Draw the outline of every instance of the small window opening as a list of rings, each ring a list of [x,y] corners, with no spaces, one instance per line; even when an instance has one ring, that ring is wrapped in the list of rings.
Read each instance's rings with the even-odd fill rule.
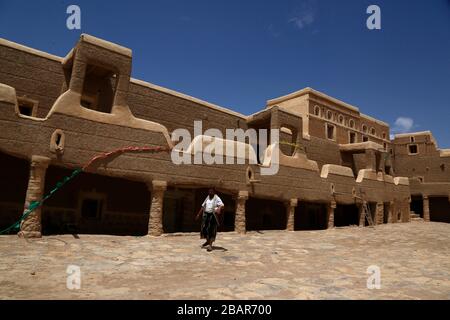
[[[356,143],[356,134],[354,132],[350,132],[349,135],[349,143],[354,144],[352,143]]]
[[[314,114],[317,116],[321,115],[320,114],[320,110],[319,106],[315,106],[314,110]]]
[[[83,86],[83,91],[80,102],[83,107],[97,111],[107,113],[111,112],[114,99],[115,91],[118,78],[114,71],[100,66],[88,64],[86,68],[86,74]]]
[[[409,145],[408,148],[409,154],[417,154],[418,152],[418,150],[417,145],[413,144],[414,145]]]
[[[327,138],[331,140],[334,140],[335,138],[335,127],[332,125],[327,124],[326,126],[326,130]]]
[[[18,105],[19,113],[26,116],[34,116],[36,115],[37,101],[26,98],[20,97],[16,100],[18,100]]]
[[[369,141],[368,137],[367,136],[363,136],[363,139],[362,137],[363,142],[365,142]]]
[[[103,204],[103,199],[85,198],[82,203],[81,212],[82,217],[88,219],[98,219],[102,216],[101,215]]]

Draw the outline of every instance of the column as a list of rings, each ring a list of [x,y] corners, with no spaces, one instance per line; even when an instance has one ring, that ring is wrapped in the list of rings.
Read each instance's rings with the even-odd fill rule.
[[[377,171],[376,164],[376,155],[375,150],[371,149],[366,149],[365,151],[366,169],[368,169],[376,172]]]
[[[163,205],[164,193],[167,188],[167,182],[165,181],[153,180],[149,188],[149,190],[151,186],[151,194],[152,198],[150,212],[149,220],[148,235],[155,236],[160,236],[163,232]]]
[[[31,159],[30,168],[30,173],[24,208],[26,210],[33,201],[41,201],[43,196],[45,184],[45,177],[47,168],[50,162],[50,159],[46,157],[33,155]],[[28,238],[42,237],[41,212],[41,207],[36,208],[28,217],[21,222],[18,236]]]
[[[298,200],[296,199],[291,199],[287,204],[287,223],[286,230],[289,231],[294,231],[295,221],[295,208],[296,208],[298,204]]]
[[[237,199],[235,218],[235,230],[237,233],[244,234],[246,231],[246,214],[245,207],[246,201],[248,198],[248,191],[239,191],[239,193]]]
[[[423,217],[424,221],[429,222],[430,220],[430,216],[429,201],[429,197],[425,195],[423,197]]]
[[[376,225],[383,224],[384,218],[384,203],[382,202],[377,202],[376,207],[375,224]]]
[[[388,217],[387,222],[389,223],[393,223],[394,207],[394,202],[392,201],[389,202],[388,211]]]
[[[362,202],[364,203],[359,204],[359,225],[360,227],[364,227],[365,226],[365,222],[366,220],[364,210],[364,206],[367,206],[367,202],[365,201]]]
[[[327,228],[328,229],[334,228],[334,212],[337,206],[336,202],[335,201],[331,201],[327,208],[328,223]]]

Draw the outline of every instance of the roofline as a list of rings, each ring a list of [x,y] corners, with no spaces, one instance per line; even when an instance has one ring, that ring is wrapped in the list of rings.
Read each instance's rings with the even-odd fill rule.
[[[153,84],[139,79],[131,78],[130,83],[153,89],[160,92],[165,93],[199,104],[210,108],[239,117],[243,119],[247,119],[247,116],[224,107],[193,97],[170,89]]]
[[[360,117],[363,118],[364,118],[371,121],[383,126],[387,126],[388,128],[390,127],[388,123],[385,122],[374,118],[368,115],[361,113],[360,112]]]
[[[416,132],[408,133],[404,133],[396,134],[395,133],[394,138],[399,138],[415,136],[424,135],[431,135],[432,137],[432,132],[428,130],[426,131]]]
[[[208,107],[212,109],[216,110],[236,116],[246,120],[247,116],[243,114],[236,112],[224,107],[211,103],[205,101],[179,92],[166,88],[141,80],[133,78],[130,78],[130,83],[131,83],[145,87],[180,98]],[[66,57],[61,57],[47,53],[43,51],[32,48],[1,38],[0,39],[0,45],[12,48],[17,50],[22,51],[45,58],[62,63],[68,59],[66,59],[73,51],[73,47]],[[100,39],[84,34],[83,33],[82,37],[90,42],[96,43]],[[110,44],[114,45],[115,44],[105,41],[101,42],[105,46]],[[124,50],[123,54],[127,54],[128,52]],[[118,47],[123,48],[121,47],[117,45]]]
[[[285,101],[291,99],[307,94],[314,94],[322,98],[326,99],[344,107],[353,111],[359,112],[359,108],[355,106],[349,104],[326,94],[316,90],[310,87],[307,87],[302,89],[286,95],[276,98],[267,101],[267,105],[270,105],[280,103]]]
[[[3,38],[0,38],[0,45],[1,45],[15,49],[39,56],[45,58],[59,62],[61,62],[63,58],[58,56],[47,53],[43,51],[39,50],[29,47],[10,41]]]

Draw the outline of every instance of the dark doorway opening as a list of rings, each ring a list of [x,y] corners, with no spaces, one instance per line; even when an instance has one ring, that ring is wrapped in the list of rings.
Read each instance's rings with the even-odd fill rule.
[[[286,227],[287,218],[286,213],[286,208],[282,202],[272,200],[252,198],[249,198],[246,202],[246,229],[250,231],[253,230],[284,230]]]
[[[350,205],[337,204],[334,215],[334,225],[337,227],[349,226],[354,225],[358,226],[359,224],[359,211],[357,205],[354,204]]]
[[[26,192],[27,191],[30,165],[28,160],[23,159],[8,155],[0,152],[0,230],[4,230],[19,220],[24,211],[24,207]]]
[[[165,233],[190,232],[200,232],[201,220],[196,221],[195,217],[200,209],[203,202],[206,198],[208,194],[208,188],[202,188],[197,189],[187,188],[179,188],[169,187],[165,193],[164,201],[163,228]],[[223,215],[219,216],[219,226],[218,231],[223,232],[234,231],[234,222],[236,205],[232,195],[218,191],[217,194],[223,202],[225,207]]]
[[[148,234],[148,226],[151,195],[145,183],[132,181],[120,178],[116,178],[83,172],[59,190],[49,199],[44,203],[42,211],[42,226],[44,235],[73,233],[82,234],[101,234],[141,236]],[[59,182],[71,174],[73,170],[51,166],[47,170],[45,189],[46,195]]]
[[[410,210],[419,215],[420,215],[421,218],[423,218],[423,199],[421,195],[417,196],[413,196],[411,197]]]
[[[429,197],[430,215],[430,219],[431,221],[440,222],[444,222],[449,223],[450,221],[450,202],[448,197]]]
[[[294,230],[323,230],[327,228],[327,221],[328,223],[327,214],[327,205],[323,203],[317,203],[299,202],[297,207],[295,211],[295,221]]]

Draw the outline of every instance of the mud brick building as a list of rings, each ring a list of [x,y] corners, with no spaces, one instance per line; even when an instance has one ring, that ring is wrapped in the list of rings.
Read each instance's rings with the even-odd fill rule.
[[[375,224],[405,222],[411,219],[411,209],[425,220],[450,221],[450,150],[439,150],[430,132],[398,135],[391,141],[388,124],[361,113],[358,108],[310,88],[268,101],[266,107],[258,113],[247,116],[153,84],[131,78],[132,54],[130,49],[87,35],[82,35],[74,48],[64,57],[58,57],[2,39],[0,45],[0,228],[4,228],[18,220],[32,201],[40,200],[62,179],[100,153],[127,146],[159,146],[171,148],[177,143],[171,137],[172,130],[185,127],[193,134],[194,120],[202,120],[204,130],[215,127],[225,133],[226,128],[280,129],[280,140],[289,143],[270,145],[258,164],[207,165],[203,164],[173,164],[169,153],[124,153],[80,174],[22,222],[19,235],[30,237],[61,233],[96,233],[126,235],[159,235],[163,233],[196,231],[199,227],[194,217],[210,186],[215,186],[226,204],[221,230],[236,231],[278,229],[295,230],[324,229],[339,226],[367,224],[363,210],[368,207]],[[271,164],[274,148],[280,148],[280,169],[277,175],[261,175],[261,168]],[[208,136],[197,136],[193,143],[208,144]]]

